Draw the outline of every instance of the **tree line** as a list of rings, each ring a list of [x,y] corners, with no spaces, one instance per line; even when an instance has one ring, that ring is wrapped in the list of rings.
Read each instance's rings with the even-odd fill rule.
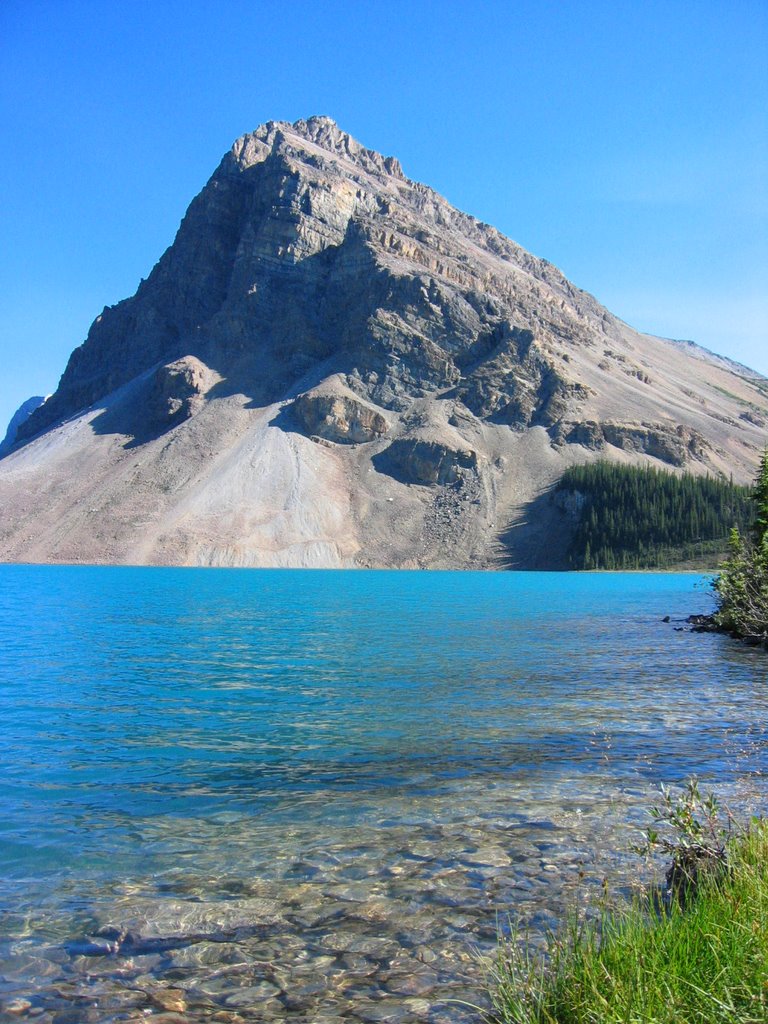
[[[730,531],[735,527],[741,534],[753,524],[755,509],[750,488],[710,476],[678,475],[653,467],[631,467],[600,461],[570,468],[562,476],[555,491],[575,494],[582,510],[568,550],[569,567],[579,570],[608,570],[664,568],[692,561],[715,565],[727,550]]]

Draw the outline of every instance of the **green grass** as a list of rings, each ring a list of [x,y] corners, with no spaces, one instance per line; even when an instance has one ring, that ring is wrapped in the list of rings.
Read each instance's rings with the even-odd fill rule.
[[[704,878],[685,911],[675,905],[669,914],[654,915],[639,901],[589,924],[572,920],[562,936],[550,939],[547,965],[514,937],[501,944],[493,976],[491,1020],[511,1024],[766,1024],[768,1020],[768,823],[761,822],[729,844],[729,870],[717,878]]]

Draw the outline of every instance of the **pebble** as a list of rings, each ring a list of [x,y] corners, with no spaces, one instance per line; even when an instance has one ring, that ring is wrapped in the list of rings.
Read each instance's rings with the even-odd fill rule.
[[[342,918],[346,913],[348,908],[341,904],[335,903],[318,909],[300,912],[291,914],[291,920],[303,928],[311,930],[319,927],[331,921]]]
[[[380,959],[395,954],[399,945],[391,939],[348,933],[332,933],[323,937],[323,944],[330,949],[342,952],[358,953],[376,959]]]
[[[367,1006],[363,1005],[355,1011],[357,1017],[368,1024],[398,1024],[407,1020],[411,1013],[409,1007],[401,1002],[390,1002],[385,1000]]]
[[[150,1018],[145,1017],[137,1018],[137,1021],[148,1021],[152,1024],[189,1024],[189,1020],[187,1016],[173,1012],[163,1012],[159,1014],[153,1014]]]
[[[331,955],[321,955],[308,958],[299,966],[294,969],[296,974],[306,973],[315,974],[324,972],[334,964],[336,963],[336,957]]]
[[[378,829],[359,829],[360,842],[287,858],[277,855],[271,869],[260,861],[224,878],[165,877],[159,898],[130,885],[107,899],[83,920],[96,920],[102,934],[72,939],[72,945],[37,946],[25,938],[4,946],[13,953],[0,968],[17,992],[23,1011],[5,1010],[10,1019],[31,1019],[36,1012],[42,1024],[105,1024],[112,1021],[158,1024],[404,1024],[428,1019],[431,1024],[475,1024],[477,1017],[458,1008],[462,1000],[481,1005],[485,982],[477,950],[492,955],[496,945],[497,914],[509,911],[534,929],[557,926],[562,907],[561,893],[575,865],[595,860],[595,850],[582,850],[572,833],[547,820],[534,828],[523,817],[495,812],[465,820],[448,808],[444,822],[424,827],[417,806]],[[272,880],[254,877],[254,868],[274,874]],[[23,998],[33,991],[36,1007]],[[502,787],[498,800],[509,799]]]
[[[19,1015],[24,1014],[32,1007],[32,1003],[28,1000],[23,998],[15,998],[5,1004],[5,1011],[12,1015]]]
[[[199,968],[203,966],[226,964],[245,962],[248,958],[242,947],[234,943],[202,941],[189,946],[170,951],[168,956],[173,966],[187,968]]]
[[[419,1018],[428,1016],[431,1009],[431,1005],[428,1001],[423,999],[414,998],[412,999],[406,999],[403,1004],[415,1018]]]
[[[182,1013],[186,1010],[187,1006],[185,994],[182,990],[169,988],[170,989],[163,989],[150,993],[150,999],[153,1005],[162,1010],[173,1012]]]
[[[341,958],[340,962],[344,969],[346,971],[353,975],[366,977],[376,972],[378,966],[373,961],[362,955],[351,953],[347,953]]]
[[[371,886],[365,883],[351,883],[353,884],[334,886],[325,890],[325,894],[335,899],[347,902],[364,903],[371,897]]]
[[[292,986],[287,990],[283,992],[281,998],[283,1004],[289,1009],[299,1010],[311,1007],[318,1001],[318,997],[323,996],[327,991],[327,981],[323,979],[306,985]]]
[[[498,867],[507,867],[511,865],[512,861],[508,854],[503,851],[500,847],[482,847],[473,852],[462,854],[461,859],[464,863]]]
[[[438,843],[414,843],[403,851],[403,855],[423,860],[433,860],[439,852],[442,852]]]
[[[227,1006],[237,1006],[246,1008],[251,1006],[255,1003],[260,1003],[274,998],[280,995],[281,991],[277,986],[267,982],[263,982],[246,988],[240,989],[233,994],[227,997],[225,1001]]]
[[[386,984],[387,990],[395,994],[409,996],[424,996],[433,991],[438,981],[438,976],[432,971],[425,970],[408,974],[400,975],[390,979]]]
[[[81,1007],[67,1007],[67,1008],[54,1011],[53,1016],[54,1024],[95,1024],[102,1015],[97,1009]]]

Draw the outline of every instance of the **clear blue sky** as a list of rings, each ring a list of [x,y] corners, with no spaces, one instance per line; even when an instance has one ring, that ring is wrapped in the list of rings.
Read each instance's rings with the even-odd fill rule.
[[[67,359],[103,307],[131,294],[172,240],[184,211],[236,137],[265,121],[327,114],[367,146],[398,157],[408,176],[430,184],[460,208],[494,225],[539,256],[545,257],[634,327],[666,336],[692,339],[768,374],[768,4],[763,0],[631,0],[489,0],[394,0],[205,2],[201,0],[1,0],[0,9],[0,182],[3,245],[0,250],[0,429],[23,398],[54,389]]]

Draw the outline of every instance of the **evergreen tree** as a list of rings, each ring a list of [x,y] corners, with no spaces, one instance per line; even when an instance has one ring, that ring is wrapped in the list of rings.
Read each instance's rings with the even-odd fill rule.
[[[575,569],[642,568],[666,567],[695,557],[715,564],[727,551],[729,528],[734,525],[745,531],[755,517],[749,488],[734,486],[732,482],[687,474],[679,475],[649,467],[641,468],[598,462],[568,469],[558,484],[558,490],[576,492],[582,496],[581,515],[573,535],[568,555],[571,567]]]
[[[719,628],[742,638],[768,646],[768,450],[763,455],[753,491],[756,513],[750,537],[745,538],[735,527],[731,532],[729,556],[713,583],[718,606],[713,619]]]
[[[768,531],[768,448],[766,448],[761,459],[760,466],[753,493],[753,497],[756,507],[756,516],[753,528],[756,544],[760,545]]]

